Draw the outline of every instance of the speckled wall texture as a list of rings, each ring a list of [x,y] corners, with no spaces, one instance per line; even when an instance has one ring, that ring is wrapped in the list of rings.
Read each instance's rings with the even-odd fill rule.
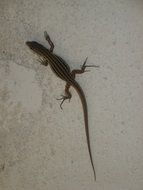
[[[143,0],[137,0],[65,0],[1,0],[0,3],[0,190],[104,190],[143,190]],[[64,91],[65,83],[56,77],[49,68],[40,65],[39,58],[26,47],[25,41],[30,40],[36,40],[49,48],[43,34],[46,29],[55,45],[55,53],[62,57],[70,65],[71,69],[75,68],[78,69],[88,55],[88,64],[101,65],[98,69],[94,68],[90,71],[76,78],[85,93],[89,111],[89,126],[92,154],[97,176],[97,181],[95,182],[87,148],[82,109],[80,100],[75,90],[71,87],[72,98],[70,102],[65,102],[62,111],[59,106],[60,102],[56,100]]]

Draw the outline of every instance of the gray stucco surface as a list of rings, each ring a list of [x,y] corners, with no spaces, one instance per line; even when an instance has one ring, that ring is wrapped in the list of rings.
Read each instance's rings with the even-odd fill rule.
[[[140,0],[120,0],[116,1],[112,0],[78,0],[23,0],[1,0],[0,3],[0,190],[71,190],[75,189],[86,190],[143,190],[143,185],[143,84],[143,2]],[[63,106],[63,111],[59,108],[59,103],[56,99],[64,92],[65,83],[56,77],[52,72],[49,67],[45,67],[40,64],[37,56],[32,53],[25,45],[25,41],[30,40],[35,40],[49,47],[43,36],[45,30],[48,32],[55,45],[55,53],[59,55],[68,62],[71,68],[79,68],[88,55],[88,64],[93,64],[100,65],[100,69],[91,69],[91,71],[77,77],[77,80],[83,89],[86,95],[89,112],[89,126],[92,152],[97,176],[97,180],[95,184],[93,177],[93,173],[88,153],[85,134],[81,102],[75,90],[71,87],[72,98],[70,102],[65,102]]]

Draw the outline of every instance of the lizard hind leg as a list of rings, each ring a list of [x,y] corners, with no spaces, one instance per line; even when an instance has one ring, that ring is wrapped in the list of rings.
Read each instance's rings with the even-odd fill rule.
[[[73,78],[75,79],[76,74],[81,74],[89,71],[90,70],[85,70],[87,66],[88,67],[100,67],[96,65],[86,65],[86,64],[88,57],[87,57],[82,65],[81,64],[81,69],[77,69],[73,70],[72,71],[71,73]]]
[[[62,100],[60,104],[60,108],[63,109],[62,106],[62,105],[66,99],[69,99],[69,102],[72,96],[69,90],[70,86],[71,85],[67,83],[65,87],[65,95],[62,95],[62,97],[57,99],[58,100]]]

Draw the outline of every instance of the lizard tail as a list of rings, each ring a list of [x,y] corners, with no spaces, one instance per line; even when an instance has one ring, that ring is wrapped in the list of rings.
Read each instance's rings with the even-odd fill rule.
[[[79,84],[76,82],[75,82],[74,86],[77,92],[78,93],[82,103],[84,118],[85,127],[86,137],[87,141],[88,149],[89,154],[92,167],[94,175],[94,178],[96,182],[96,175],[95,168],[93,162],[92,154],[91,152],[90,139],[89,134],[88,119],[88,112],[86,99],[83,91]]]

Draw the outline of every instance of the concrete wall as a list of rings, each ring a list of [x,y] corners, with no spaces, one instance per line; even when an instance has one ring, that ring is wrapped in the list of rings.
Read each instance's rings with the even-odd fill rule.
[[[1,0],[0,5],[0,190],[7,190],[82,190],[143,190],[143,184],[143,75],[143,4],[142,0],[120,0],[116,1],[112,0],[42,0]],[[89,72],[77,77],[77,80],[82,87],[86,95],[89,112],[89,125],[91,144],[91,148],[97,176],[96,184],[94,181],[92,169],[87,148],[84,126],[81,102],[75,90],[71,87],[71,92],[73,96],[70,103],[65,102],[63,106],[63,112],[58,105],[61,103],[56,100],[64,91],[65,83],[56,77],[52,72],[49,67],[45,67],[40,64],[37,56],[32,53],[24,43],[28,40],[35,40],[49,47],[43,36],[45,29],[48,33],[55,44],[55,52],[68,62],[71,68],[79,68],[88,55],[88,64],[93,64],[100,65],[99,69],[94,68]]]

